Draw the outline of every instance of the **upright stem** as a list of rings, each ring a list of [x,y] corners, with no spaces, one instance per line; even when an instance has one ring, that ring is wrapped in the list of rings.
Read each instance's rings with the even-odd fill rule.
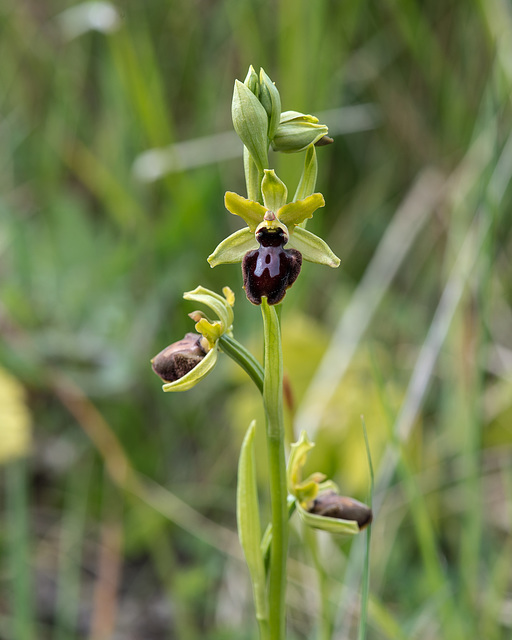
[[[285,640],[285,616],[286,570],[288,539],[288,519],[286,474],[284,444],[284,428],[282,392],[283,384],[283,374],[280,326],[275,308],[267,304],[267,299],[263,298],[261,307],[264,327],[264,377],[263,394],[266,416],[267,445],[270,487],[272,532],[269,579],[269,619],[271,640]]]

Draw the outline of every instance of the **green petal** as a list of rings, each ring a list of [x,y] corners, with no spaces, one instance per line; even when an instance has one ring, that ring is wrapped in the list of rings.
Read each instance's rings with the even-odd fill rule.
[[[210,290],[200,286],[195,289],[184,293],[183,297],[184,299],[197,302],[206,306],[216,313],[221,324],[223,333],[228,331],[233,324],[234,316],[232,306],[228,300],[222,296]]]
[[[223,327],[221,322],[211,322],[206,318],[201,318],[195,325],[196,331],[202,335],[208,342],[210,348],[215,348],[216,343],[219,339],[226,331]]]
[[[162,386],[163,392],[185,391],[191,389],[211,371],[215,365],[218,354],[218,349],[214,348],[192,369],[183,377],[171,383],[167,383]]]
[[[208,262],[212,268],[220,264],[232,264],[241,262],[246,252],[259,248],[253,232],[248,228],[244,228],[230,235],[218,245],[212,254],[208,258]]]
[[[286,204],[287,194],[287,186],[279,179],[274,170],[265,170],[261,186],[263,198],[266,209],[275,213],[279,210]]]
[[[285,248],[294,248],[301,252],[304,259],[308,261],[332,267],[338,267],[340,263],[340,259],[336,256],[325,242],[317,236],[299,227],[295,227]]]
[[[257,226],[263,220],[266,210],[260,203],[245,198],[234,192],[227,191],[225,195],[225,206],[227,210],[243,219],[246,223],[253,234]]]
[[[239,458],[237,492],[237,525],[239,537],[250,573],[253,587],[255,607],[258,619],[265,619],[267,615],[266,586],[264,563],[260,544],[261,532],[257,486],[254,445],[255,427],[256,422],[254,420],[249,427],[243,442]]]
[[[319,208],[325,206],[325,203],[323,195],[319,193],[315,193],[304,199],[287,204],[280,208],[277,214],[279,221],[285,224],[294,233],[293,226],[297,225],[307,219],[311,218],[314,212]]]
[[[307,511],[297,502],[297,510],[302,521],[308,526],[345,537],[351,537],[359,533],[360,529],[356,521],[352,520],[345,520],[313,514]]]

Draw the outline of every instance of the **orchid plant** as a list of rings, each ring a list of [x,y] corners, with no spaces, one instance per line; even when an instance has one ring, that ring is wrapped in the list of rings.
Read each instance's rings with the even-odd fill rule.
[[[248,198],[229,191],[225,196],[225,209],[241,218],[247,225],[220,242],[208,259],[210,265],[241,263],[245,293],[251,304],[261,307],[264,333],[264,366],[233,336],[235,294],[226,286],[222,296],[201,286],[184,294],[184,298],[207,307],[214,315],[213,319],[200,310],[189,314],[195,324],[195,333],[187,333],[183,339],[167,347],[152,360],[153,370],[164,380],[163,391],[188,391],[211,371],[222,352],[234,359],[249,375],[261,393],[266,417],[266,432],[271,508],[271,520],[262,536],[254,451],[255,422],[251,423],[242,444],[238,467],[237,512],[238,532],[252,582],[255,610],[261,640],[284,640],[286,636],[285,594],[289,523],[295,510],[307,526],[343,536],[354,536],[371,522],[372,514],[369,507],[351,498],[341,496],[334,483],[318,472],[302,480],[302,470],[309,452],[314,446],[304,431],[286,459],[283,412],[283,365],[281,343],[280,308],[287,291],[299,276],[303,260],[335,268],[339,266],[340,260],[323,240],[305,228],[313,213],[325,205],[322,194],[315,192],[317,169],[316,147],[331,143],[327,128],[313,116],[295,111],[281,111],[280,93],[263,69],[258,75],[251,65],[244,82],[235,81],[232,109],[234,127],[244,146],[244,167]],[[305,152],[304,166],[294,197],[289,201],[287,187],[269,166],[268,153],[270,147],[284,153]]]

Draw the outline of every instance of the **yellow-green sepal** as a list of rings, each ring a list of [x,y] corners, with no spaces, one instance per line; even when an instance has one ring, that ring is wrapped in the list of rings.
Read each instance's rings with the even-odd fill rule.
[[[247,199],[234,192],[227,191],[225,195],[225,206],[227,210],[243,219],[248,226],[250,231],[254,233],[258,224],[262,221],[266,211],[266,208],[258,202]]]
[[[302,471],[309,453],[313,449],[315,444],[309,440],[308,435],[304,429],[301,433],[298,441],[291,444],[290,451],[287,467],[287,482],[288,492],[293,495],[295,495],[295,489],[302,481]]]
[[[187,300],[194,301],[204,305],[211,309],[217,315],[221,325],[222,334],[231,330],[234,318],[234,315],[232,307],[234,303],[234,293],[227,287],[228,296],[224,297],[212,291],[201,286],[191,291],[184,293],[183,298]]]
[[[164,392],[187,391],[193,387],[205,377],[208,375],[215,365],[218,357],[218,348],[216,347],[209,351],[205,357],[192,369],[185,375],[179,379],[173,382],[164,384],[162,388]]]
[[[259,247],[254,234],[249,228],[245,227],[229,236],[222,241],[208,258],[208,262],[212,268],[220,264],[232,264],[241,262],[245,254],[250,251]]]
[[[307,261],[328,266],[335,268],[339,266],[340,260],[332,251],[328,245],[320,238],[314,234],[300,227],[296,227],[290,237],[286,248],[294,248],[301,252],[303,258]]]
[[[241,449],[238,468],[237,499],[237,516],[238,534],[250,573],[253,589],[256,615],[259,620],[266,620],[268,616],[266,593],[266,581],[263,554],[261,548],[261,531],[257,487],[254,446],[255,428],[256,424],[254,420],[250,425],[245,436]]]
[[[280,120],[280,124],[291,122],[305,122],[313,124],[316,124],[320,121],[315,116],[292,110],[288,110],[281,113]]]
[[[355,535],[360,532],[359,526],[355,520],[345,520],[314,514],[308,511],[297,501],[296,507],[300,518],[307,526],[321,530],[347,538]]]
[[[319,193],[315,193],[305,198],[282,206],[278,213],[278,219],[293,231],[293,227],[312,217],[314,212],[318,209],[325,206],[325,201],[323,195]]]
[[[306,149],[303,171],[293,199],[295,201],[303,199],[314,193],[316,185],[318,167],[316,153],[316,148],[313,143]],[[305,227],[305,222],[301,224]]]
[[[265,209],[275,213],[279,210],[284,207],[287,199],[287,186],[279,179],[274,170],[265,170],[262,182],[261,187]]]

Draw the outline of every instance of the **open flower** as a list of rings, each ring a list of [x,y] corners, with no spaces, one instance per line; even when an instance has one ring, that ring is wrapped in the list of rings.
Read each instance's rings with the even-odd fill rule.
[[[234,316],[232,308],[234,304],[234,294],[229,287],[223,287],[223,297],[199,285],[197,288],[184,294],[185,299],[201,303],[211,309],[217,316],[218,320],[211,320],[201,311],[194,311],[188,315],[196,322],[195,327],[197,333],[187,333],[183,339],[167,347],[151,360],[153,370],[167,383],[162,386],[164,391],[184,391],[193,387],[213,369],[217,360],[219,350],[218,341],[221,336],[225,334],[231,335]]]
[[[244,285],[249,299],[256,304],[260,304],[262,295],[267,296],[270,304],[274,304],[282,299],[287,288],[293,283],[299,272],[302,258],[308,261],[333,267],[339,266],[340,260],[323,240],[301,226],[310,218],[317,209],[325,205],[323,196],[319,193],[315,193],[303,199],[286,204],[287,188],[272,170],[265,170],[262,182],[263,205],[232,192],[225,193],[225,206],[232,213],[242,218],[248,226],[237,231],[221,242],[207,260],[212,267],[222,264],[231,264],[244,261]],[[264,277],[268,280],[277,278],[270,287],[253,284],[264,275],[265,263],[267,272]],[[248,258],[248,254],[255,251],[260,252]]]
[[[291,445],[291,451],[287,469],[287,477],[288,491],[295,498],[297,509],[302,520],[309,526],[334,533],[349,536],[354,535],[371,523],[372,519],[372,511],[368,506],[352,498],[340,495],[335,484],[320,473],[314,473],[302,481],[302,471],[309,453],[315,445],[309,440],[304,430],[298,441]]]

